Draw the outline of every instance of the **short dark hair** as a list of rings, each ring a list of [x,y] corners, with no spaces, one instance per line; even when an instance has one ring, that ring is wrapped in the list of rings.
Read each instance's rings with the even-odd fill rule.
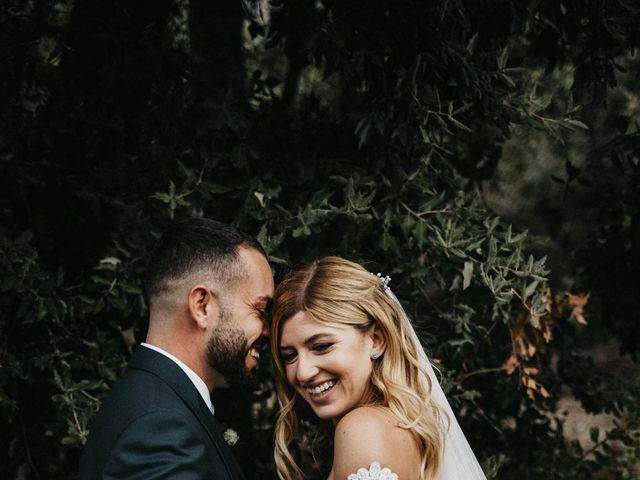
[[[208,218],[188,218],[172,223],[165,231],[150,254],[144,279],[145,292],[149,301],[154,297],[167,291],[172,280],[176,280],[203,269],[211,270],[219,288],[225,288],[239,278],[244,272],[238,261],[238,247],[253,248],[266,256],[264,250],[254,238],[239,231],[232,226]]]

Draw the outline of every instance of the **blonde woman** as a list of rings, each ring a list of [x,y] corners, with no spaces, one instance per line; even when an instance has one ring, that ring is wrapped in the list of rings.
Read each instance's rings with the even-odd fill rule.
[[[328,480],[386,479],[465,480],[481,480],[485,478],[434,375],[423,349],[407,316],[388,286],[388,278],[372,274],[356,263],[337,257],[325,257],[294,269],[276,289],[271,334],[271,346],[278,378],[278,397],[281,409],[275,428],[275,457],[278,474],[282,480],[296,480],[306,478],[289,449],[298,425],[298,411],[304,401],[320,420],[330,421],[334,427],[333,466]]]

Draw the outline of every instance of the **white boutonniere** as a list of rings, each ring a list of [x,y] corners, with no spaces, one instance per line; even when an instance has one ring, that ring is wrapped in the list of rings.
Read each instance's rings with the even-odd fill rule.
[[[237,442],[239,440],[239,436],[237,432],[235,430],[231,429],[226,429],[223,434],[223,437],[226,443],[230,446],[234,446]]]

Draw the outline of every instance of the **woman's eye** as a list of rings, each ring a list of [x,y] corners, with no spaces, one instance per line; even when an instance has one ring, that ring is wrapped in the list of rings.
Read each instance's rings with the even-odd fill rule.
[[[330,348],[333,344],[331,343],[320,343],[322,344],[317,344],[313,346],[313,350],[319,352],[323,352]]]
[[[283,362],[288,364],[293,362],[295,359],[297,355],[296,353],[286,353],[288,354],[283,354],[282,353],[281,358]]]

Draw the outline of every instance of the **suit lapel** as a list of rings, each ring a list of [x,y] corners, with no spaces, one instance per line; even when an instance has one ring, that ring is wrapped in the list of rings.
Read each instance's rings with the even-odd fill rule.
[[[232,478],[245,480],[245,478],[242,471],[239,466],[235,457],[224,439],[221,426],[215,417],[212,415],[204,401],[199,396],[199,403],[200,409],[216,442],[224,457],[226,465],[232,472]]]
[[[191,381],[181,368],[172,360],[158,352],[140,345],[134,352],[129,363],[130,368],[144,370],[155,375],[169,385],[176,394],[189,408],[207,432],[223,461],[228,477],[234,479],[238,478],[245,479],[237,463],[226,445],[216,421],[204,401]]]

